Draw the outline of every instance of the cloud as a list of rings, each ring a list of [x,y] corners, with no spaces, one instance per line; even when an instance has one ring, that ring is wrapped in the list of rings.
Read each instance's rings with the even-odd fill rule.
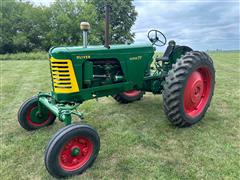
[[[224,0],[226,1],[203,0],[199,1],[195,0],[191,0],[165,1],[167,0],[151,1],[135,0],[135,4],[138,15],[137,20],[132,30],[132,31],[136,33],[135,41],[140,42],[147,41],[147,31],[150,29],[159,29],[166,35],[168,39],[172,39],[176,40],[178,44],[184,44],[200,50],[213,49],[239,49],[239,38],[240,34],[239,29],[239,1]]]

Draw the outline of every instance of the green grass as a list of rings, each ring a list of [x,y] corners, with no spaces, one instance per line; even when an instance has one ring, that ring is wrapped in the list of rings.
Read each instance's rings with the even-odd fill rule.
[[[142,100],[131,104],[121,105],[115,102],[111,97],[101,98],[98,102],[94,100],[87,101],[81,106],[81,110],[84,112],[86,121],[97,129],[101,138],[101,148],[99,156],[93,166],[80,176],[84,179],[204,179],[239,179],[240,175],[240,95],[240,53],[210,53],[214,60],[216,71],[216,81],[215,94],[210,107],[204,119],[199,123],[190,128],[185,128],[181,129],[173,127],[167,120],[162,109],[162,97],[158,95],[146,94]],[[24,100],[36,94],[40,91],[50,91],[50,81],[48,61],[0,61],[2,66],[1,73],[2,84],[1,115],[1,146],[0,150],[1,158],[1,170],[0,168],[1,179],[52,179],[45,169],[44,164],[44,150],[49,140],[63,125],[58,121],[52,126],[33,132],[27,132],[19,126],[16,116],[19,107]],[[81,177],[77,176],[71,179],[78,179]]]
[[[9,54],[0,54],[0,60],[8,61],[11,60],[44,60],[48,59],[48,53],[43,51],[38,51],[40,52],[31,52],[27,53],[21,52],[23,53]]]

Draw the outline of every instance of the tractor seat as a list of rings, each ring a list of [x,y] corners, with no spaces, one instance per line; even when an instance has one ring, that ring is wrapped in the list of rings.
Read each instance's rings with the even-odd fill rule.
[[[171,54],[174,48],[176,43],[174,43],[176,42],[172,40],[170,41],[169,41],[168,45],[164,53],[163,57],[157,57],[155,58],[156,62],[160,61],[164,62],[168,62],[169,61],[169,57]]]
[[[167,62],[169,61],[169,57],[164,56],[162,57],[156,57],[155,59],[158,63],[158,61]]]

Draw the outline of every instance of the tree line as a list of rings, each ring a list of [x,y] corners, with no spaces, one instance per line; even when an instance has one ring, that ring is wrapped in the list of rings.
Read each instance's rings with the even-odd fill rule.
[[[26,1],[16,0],[10,0],[1,2],[0,15],[1,19],[0,24],[1,29],[0,44],[0,54],[8,53],[25,52],[43,50],[47,51],[52,46],[78,45],[82,44],[82,35],[79,26],[80,22],[85,21],[89,22],[91,26],[89,37],[89,44],[104,44],[104,8],[106,3],[111,4],[110,33],[110,37],[111,43],[117,44],[120,43],[125,43],[126,41],[133,42],[134,34],[130,30],[136,19],[137,15],[133,4],[133,0],[73,0],[57,0],[49,6],[38,6]]]

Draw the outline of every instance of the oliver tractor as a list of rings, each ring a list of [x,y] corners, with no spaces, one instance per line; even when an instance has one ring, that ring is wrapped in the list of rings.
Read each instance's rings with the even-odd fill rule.
[[[78,116],[80,120],[84,117],[76,108],[86,100],[107,96],[111,96],[119,103],[130,103],[141,99],[145,92],[150,92],[163,95],[163,108],[167,117],[172,124],[178,127],[185,127],[190,126],[200,121],[204,116],[210,104],[213,95],[215,82],[215,72],[212,59],[206,53],[192,50],[190,47],[177,45],[174,41],[169,41],[165,52],[162,57],[154,57],[155,47],[165,45],[167,41],[165,36],[159,30],[150,30],[148,33],[149,44],[141,44],[109,45],[109,8],[107,5],[106,11],[105,46],[88,46],[87,37],[88,31],[90,27],[89,23],[84,22],[80,25],[83,32],[83,46],[69,47],[54,47],[50,49],[49,56],[52,84],[53,90],[49,93],[42,92],[23,103],[18,112],[18,121],[23,128],[29,131],[35,130],[45,126],[52,125],[56,118],[65,123],[66,126],[60,130],[53,136],[48,145],[45,152],[45,164],[46,168],[51,175],[55,177],[65,177],[80,174],[93,164],[99,152],[100,146],[100,139],[96,130],[90,126],[82,123],[78,124],[71,124],[71,119],[72,115]],[[155,62],[155,68],[150,68],[153,61]]]

